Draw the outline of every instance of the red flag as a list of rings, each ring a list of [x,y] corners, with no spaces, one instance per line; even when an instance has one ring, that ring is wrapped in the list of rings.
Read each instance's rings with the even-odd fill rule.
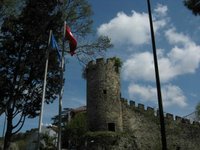
[[[67,26],[66,27],[65,37],[68,41],[69,40],[70,53],[72,57],[75,53],[75,51],[77,47],[77,42],[72,33],[71,32],[70,28]]]

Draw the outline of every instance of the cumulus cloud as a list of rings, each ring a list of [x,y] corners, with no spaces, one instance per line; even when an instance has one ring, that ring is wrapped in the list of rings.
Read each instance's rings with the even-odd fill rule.
[[[134,11],[133,11],[131,15],[129,16],[123,12],[119,12],[115,18],[114,18],[109,22],[101,25],[98,30],[98,34],[101,35],[106,35],[111,38],[112,42],[115,44],[131,44],[138,45],[146,43],[149,41],[149,32],[148,15],[145,13],[138,13]]]
[[[166,5],[158,4],[157,5],[157,6],[154,10],[155,13],[161,15],[159,16],[163,16],[162,17],[167,15],[168,7]]]
[[[164,54],[164,50],[159,50],[158,53],[158,59],[161,82],[167,82],[175,78],[180,75],[191,73],[194,73],[199,66],[200,62],[200,46],[195,44],[189,37],[181,33],[177,33],[174,29],[170,29],[165,32],[165,35],[168,41],[173,45],[171,50],[166,54]],[[122,71],[123,77],[125,79],[137,81],[137,80],[154,81],[155,81],[154,69],[154,65],[152,53],[148,52],[143,52],[141,53],[136,53],[129,57],[124,63]]]
[[[102,24],[98,29],[98,34],[101,35],[105,35],[111,38],[112,43],[115,45],[129,44],[130,45],[140,45],[149,43],[150,37],[149,21],[148,14],[146,13],[141,13],[134,11],[133,10],[131,15],[128,15],[123,12],[119,12],[116,17],[112,19],[107,23]],[[166,19],[161,19],[161,17],[160,16],[165,14],[167,10],[167,6],[159,5],[158,6],[156,10],[155,8],[154,27],[156,33],[158,30],[166,25]]]
[[[195,73],[195,72],[199,66],[200,62],[200,46],[194,42],[186,35],[182,33],[178,33],[175,28],[171,28],[165,32],[165,36],[167,40],[172,47],[170,51],[165,54],[165,51],[161,49],[158,49],[158,60],[161,82],[165,83],[162,89],[163,97],[163,102],[166,107],[176,105],[180,107],[184,107],[187,106],[186,99],[181,89],[174,85],[168,84],[168,82],[179,76],[184,74]],[[152,53],[148,52],[142,52],[140,53],[136,53],[130,56],[124,63],[122,70],[122,75],[125,80],[136,82],[141,80],[146,81],[151,81],[155,82],[155,77],[154,68],[153,57]],[[143,100],[157,102],[156,88],[149,86],[142,86],[135,84],[130,84],[128,90],[130,98],[139,97]]]
[[[176,106],[180,107],[182,108],[187,106],[186,98],[184,95],[182,90],[178,87],[174,85],[169,84],[164,86],[163,85],[162,92],[163,104],[165,107]],[[135,99],[133,98],[137,97],[141,98],[144,101],[150,101],[156,104],[157,102],[157,91],[155,87],[149,86],[143,86],[136,84],[131,84],[128,89],[129,94],[130,98]]]
[[[128,88],[128,92],[131,99],[134,99],[134,97],[138,97],[145,101],[155,101],[156,99],[156,89],[151,86],[143,86],[136,84],[131,84]]]
[[[140,80],[149,81],[155,81],[155,71],[154,66],[153,57],[152,53],[148,52],[141,52],[143,53],[138,53],[134,54],[127,59],[124,63],[122,69],[122,75],[123,79],[128,80],[132,80],[136,81]],[[176,70],[175,72],[174,67],[171,63],[169,58],[165,58],[162,54],[160,54],[159,61],[159,67],[160,77],[162,82],[166,82],[175,77],[176,75]],[[160,53],[162,53],[161,51]]]
[[[166,38],[167,38],[170,44],[185,44],[185,45],[189,43],[189,44],[193,44],[193,43],[190,38],[182,33],[177,33],[175,28],[172,28],[168,29],[165,33]]]
[[[169,53],[167,54],[169,59],[170,59],[171,64],[173,65],[177,75],[180,75],[188,73],[194,73],[199,66],[200,60],[200,46],[198,45],[194,42],[187,36],[182,33],[177,33],[175,29],[173,28],[168,30],[165,33],[165,35],[167,39],[173,46],[173,47]]]
[[[185,96],[180,88],[174,85],[168,83],[177,77],[184,74],[195,73],[200,63],[200,46],[195,43],[189,36],[183,33],[177,32],[175,28],[168,25],[170,23],[170,19],[167,15],[168,9],[166,5],[158,4],[156,8],[154,9],[153,14],[154,30],[155,34],[165,33],[161,35],[165,40],[166,44],[169,44],[168,49],[157,49],[160,78],[160,79],[163,84],[165,84],[162,89],[163,90],[164,104],[166,106],[179,105],[177,106],[184,107],[187,105]],[[117,46],[133,47],[139,45],[145,45],[150,43],[150,35],[148,14],[133,11],[130,15],[126,14],[123,12],[119,12],[116,17],[112,19],[107,23],[102,24],[98,29],[98,35],[106,35],[110,37],[113,44]],[[155,82],[155,74],[153,58],[151,51],[143,51],[141,52],[135,52],[131,55],[127,57],[123,63],[122,72],[122,79],[135,83],[142,80],[142,81]],[[135,84],[130,84],[128,90],[130,97],[138,96],[145,100],[154,102],[157,97],[155,88],[150,86],[142,86]]]
[[[130,79],[135,81],[138,80],[142,80],[151,81],[155,79],[154,74],[153,57],[151,53],[149,52],[144,52],[142,53],[137,53],[129,57],[123,64],[122,71],[122,75],[124,79],[129,80],[131,80]]]

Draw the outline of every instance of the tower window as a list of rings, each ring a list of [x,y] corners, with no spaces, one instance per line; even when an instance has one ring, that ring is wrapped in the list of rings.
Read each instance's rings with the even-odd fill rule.
[[[108,131],[115,131],[115,123],[108,123]]]
[[[106,94],[107,94],[107,90],[103,90],[103,93]]]

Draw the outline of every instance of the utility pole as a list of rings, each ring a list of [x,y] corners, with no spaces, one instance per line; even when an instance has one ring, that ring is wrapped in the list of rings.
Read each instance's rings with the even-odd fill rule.
[[[158,101],[159,109],[159,114],[161,130],[162,149],[163,150],[167,150],[166,134],[165,129],[165,125],[163,109],[162,98],[161,89],[159,73],[157,57],[156,48],[154,32],[152,19],[151,10],[150,0],[147,0],[148,8],[149,18],[151,34],[152,43],[153,55],[154,60],[155,74],[156,78],[157,92]]]

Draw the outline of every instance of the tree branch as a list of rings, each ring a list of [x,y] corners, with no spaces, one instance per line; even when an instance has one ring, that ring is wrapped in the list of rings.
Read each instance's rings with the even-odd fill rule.
[[[14,135],[15,134],[21,130],[24,124],[26,116],[24,114],[23,121],[21,121],[22,123],[18,130],[11,134]]]
[[[21,123],[23,116],[26,116],[24,115],[23,114],[22,112],[20,118],[18,122],[14,127],[13,125],[13,129],[14,129]],[[14,117],[13,116],[13,118],[14,118]]]
[[[13,118],[15,118],[21,111],[20,112],[17,108],[13,113]]]

